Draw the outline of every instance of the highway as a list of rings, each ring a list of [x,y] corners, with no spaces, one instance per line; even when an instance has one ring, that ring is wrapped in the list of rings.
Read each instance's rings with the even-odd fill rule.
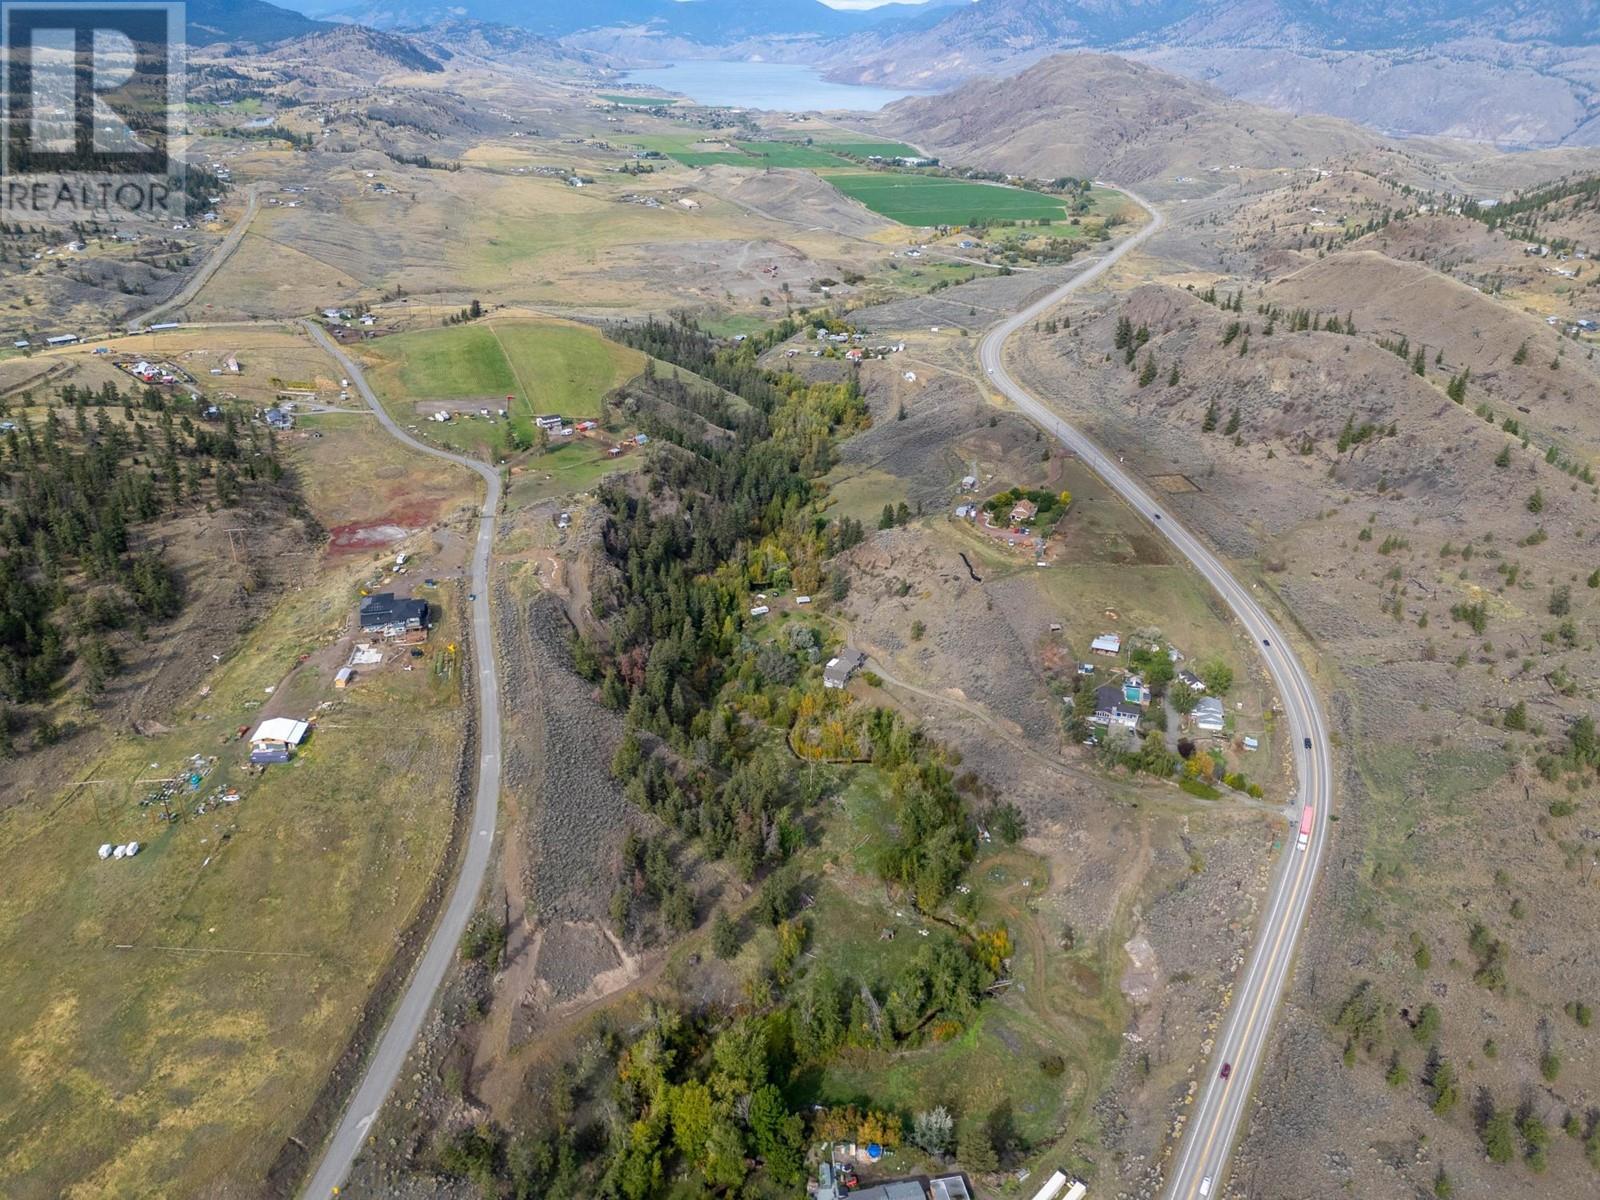
[[[1299,790],[1291,814],[1291,829],[1273,876],[1252,952],[1242,977],[1235,981],[1231,1004],[1206,1067],[1168,1178],[1166,1195],[1172,1200],[1219,1196],[1228,1159],[1248,1105],[1252,1086],[1264,1056],[1278,1004],[1286,987],[1328,840],[1333,777],[1326,721],[1309,675],[1269,616],[1226,566],[1111,457],[1015,381],[1006,371],[1003,353],[1007,340],[1070,294],[1087,286],[1164,226],[1164,217],[1143,199],[1122,189],[1148,212],[1151,221],[1084,272],[988,331],[979,347],[979,362],[990,383],[1031,419],[1067,447],[1140,513],[1218,592],[1253,641],[1278,689],[1293,750]],[[1314,805],[1314,825],[1306,850],[1296,849],[1296,831],[1305,804]],[[1221,1076],[1223,1064],[1231,1064],[1227,1079]]]
[[[501,492],[500,472],[484,462],[433,447],[408,434],[384,410],[358,366],[315,322],[302,321],[310,335],[336,362],[389,433],[418,452],[454,462],[477,473],[487,486],[470,567],[472,647],[477,671],[478,780],[466,844],[454,888],[398,1004],[369,1059],[360,1080],[302,1195],[309,1200],[320,1200],[339,1191],[383,1103],[387,1099],[424,1022],[478,900],[490,861],[497,819],[500,784],[501,711],[490,610],[489,562]]]

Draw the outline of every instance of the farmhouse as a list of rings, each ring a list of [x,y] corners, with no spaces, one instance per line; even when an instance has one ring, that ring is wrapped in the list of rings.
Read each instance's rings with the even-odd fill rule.
[[[393,637],[425,629],[428,615],[428,603],[424,600],[398,598],[392,593],[379,593],[363,597],[360,607],[360,624],[363,632]]]
[[[825,666],[823,674],[824,686],[830,689],[843,689],[865,660],[865,655],[847,645],[839,655],[829,660]]]
[[[1026,499],[1022,499],[1015,504],[1010,513],[1010,520],[1013,525],[1019,525],[1031,520],[1037,515],[1038,507],[1036,503]]]
[[[1209,732],[1221,732],[1224,727],[1224,711],[1222,701],[1215,697],[1208,696],[1201,699],[1196,705],[1192,714],[1193,720],[1197,729]]]
[[[549,433],[553,433],[560,430],[563,424],[563,418],[559,415],[540,415],[535,417],[535,426]]]
[[[1133,731],[1137,730],[1143,711],[1135,705],[1127,702],[1124,690],[1117,685],[1109,684],[1097,688],[1095,694],[1095,711],[1092,718],[1093,723]]]

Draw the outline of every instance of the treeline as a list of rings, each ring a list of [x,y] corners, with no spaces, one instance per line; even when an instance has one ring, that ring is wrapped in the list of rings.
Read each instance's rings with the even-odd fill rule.
[[[138,532],[167,516],[203,504],[235,506],[255,482],[279,483],[284,473],[263,430],[241,428],[230,413],[214,428],[199,423],[160,392],[122,393],[110,382],[97,391],[65,386],[41,423],[24,410],[13,417],[0,405],[10,427],[0,438],[0,692],[12,707],[47,702],[74,658],[82,659],[85,695],[96,696],[122,666],[111,635],[125,629],[140,637],[150,624],[175,617],[183,605],[182,586],[157,549],[141,541]],[[0,713],[0,754],[13,754],[18,712]],[[41,723],[34,732],[49,741],[51,728]]]

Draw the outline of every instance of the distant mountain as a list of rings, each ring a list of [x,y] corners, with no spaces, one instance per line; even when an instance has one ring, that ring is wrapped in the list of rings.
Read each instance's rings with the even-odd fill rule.
[[[421,27],[459,18],[520,28],[551,38],[610,29],[645,31],[658,38],[680,40],[706,47],[726,46],[754,39],[797,37],[842,37],[880,24],[924,17],[930,8],[940,11],[961,0],[936,0],[930,5],[898,3],[863,11],[837,10],[815,0],[596,0],[582,4],[562,4],[522,0],[354,0],[301,0],[306,10],[334,20],[355,22],[378,28]]]
[[[1148,61],[1290,112],[1329,112],[1398,133],[1445,134],[1515,145],[1600,144],[1600,111],[1594,84],[1600,76],[1600,0],[1168,0],[979,0],[945,12],[933,23],[882,25],[835,42],[823,60],[835,79],[940,87],[980,74],[1014,71],[1062,49],[1106,49]]]
[[[269,45],[330,27],[324,22],[314,20],[301,13],[258,0],[189,0],[186,9],[186,37],[191,44],[202,45],[223,42],[240,42]]]

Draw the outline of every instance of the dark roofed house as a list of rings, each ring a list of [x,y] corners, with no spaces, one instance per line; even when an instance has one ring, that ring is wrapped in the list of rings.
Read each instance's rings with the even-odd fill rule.
[[[840,689],[844,688],[856,670],[863,664],[865,657],[862,653],[846,646],[839,655],[829,660],[825,667],[823,675],[824,687],[832,689]]]
[[[1143,714],[1139,707],[1127,702],[1123,688],[1113,683],[1097,688],[1095,694],[1095,709],[1092,719],[1093,723],[1135,731]]]
[[[361,631],[386,636],[396,636],[425,628],[428,614],[428,603],[423,600],[396,597],[393,593],[380,593],[363,597],[360,608]]]

